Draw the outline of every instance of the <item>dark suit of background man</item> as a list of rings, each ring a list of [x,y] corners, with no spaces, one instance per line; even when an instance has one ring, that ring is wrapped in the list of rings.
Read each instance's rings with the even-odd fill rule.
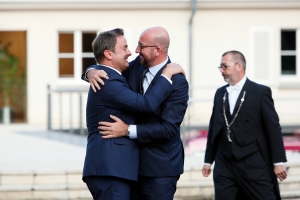
[[[95,58],[99,65],[98,68],[106,72],[110,79],[104,81],[105,83],[101,90],[94,92],[90,89],[88,96],[86,111],[86,117],[88,132],[88,139],[86,155],[83,172],[83,179],[86,183],[94,199],[99,200],[106,200],[110,199],[119,200],[130,200],[130,195],[131,187],[134,181],[137,181],[138,177],[139,151],[137,142],[126,137],[107,139],[103,139],[99,133],[97,124],[99,120],[111,121],[110,116],[112,114],[121,118],[126,123],[135,123],[135,112],[148,112],[146,115],[152,112],[156,112],[160,104],[174,89],[171,82],[172,73],[176,67],[167,68],[163,71],[162,76],[158,76],[155,84],[145,96],[133,92],[127,82],[125,77],[121,74],[129,65],[127,59],[131,54],[127,47],[127,43],[122,29],[115,29],[109,31],[100,33],[95,39],[92,44],[94,54]]]
[[[130,138],[136,139],[140,146],[140,156],[138,185],[141,195],[139,199],[146,200],[173,200],[174,195],[178,179],[183,172],[184,156],[184,151],[180,136],[180,126],[184,117],[187,108],[188,94],[188,84],[185,77],[181,74],[177,74],[172,77],[174,89],[154,114],[139,114],[136,119],[137,125],[133,125],[130,121],[125,124],[117,118],[112,118],[117,121],[113,123],[102,122],[108,120],[101,120],[101,133],[106,138],[124,136],[129,124]],[[140,36],[136,50],[139,55],[136,59],[129,63],[129,67],[124,73],[131,88],[136,92],[140,91],[141,74],[145,68],[149,69],[143,84],[143,87],[146,95],[155,82],[156,83],[161,72],[170,61],[168,57],[168,49],[170,42],[168,31],[161,27],[154,27],[145,30]],[[97,81],[101,75],[101,71],[97,70],[90,70],[87,75],[92,86],[99,88]]]
[[[223,54],[219,69],[228,85],[223,86],[216,91],[212,115],[210,121],[204,164],[202,172],[206,178],[210,173],[210,165],[215,161],[214,171],[213,176],[215,188],[215,200],[222,200],[249,199],[266,200],[280,199],[279,189],[277,179],[284,180],[287,176],[285,168],[283,164],[287,161],[283,144],[281,129],[278,116],[275,110],[270,88],[250,81],[245,75],[246,63],[243,54],[237,51],[230,51]]]

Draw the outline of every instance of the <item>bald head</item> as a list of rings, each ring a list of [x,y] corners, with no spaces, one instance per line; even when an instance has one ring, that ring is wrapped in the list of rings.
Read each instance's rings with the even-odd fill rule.
[[[150,43],[157,46],[161,48],[163,52],[167,54],[168,53],[168,49],[170,42],[170,38],[168,33],[167,30],[162,27],[152,27],[147,29],[143,32],[142,32],[141,36],[148,38]]]

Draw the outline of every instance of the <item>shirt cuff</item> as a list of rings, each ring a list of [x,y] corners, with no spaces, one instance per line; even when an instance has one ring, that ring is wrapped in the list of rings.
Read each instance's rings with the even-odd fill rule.
[[[161,74],[161,76],[165,77],[170,83],[171,84],[172,84],[172,80],[171,80],[167,77],[165,75]]]
[[[278,163],[274,163],[274,166],[277,166],[284,165],[284,162],[280,162]]]
[[[83,78],[85,79],[85,81],[89,82],[88,77],[87,79],[87,74],[91,69],[95,69],[96,68],[91,68],[93,67],[87,69]]]
[[[132,139],[137,139],[137,129],[136,125],[130,125],[129,128],[130,133],[129,138]]]
[[[210,163],[204,163],[204,165],[212,166],[211,165]]]

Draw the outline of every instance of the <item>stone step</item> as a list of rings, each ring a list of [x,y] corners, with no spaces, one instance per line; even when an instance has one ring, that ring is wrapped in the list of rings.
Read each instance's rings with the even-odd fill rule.
[[[183,180],[180,178],[177,185],[177,190],[175,196],[179,198],[189,197],[193,198],[194,197],[209,198],[213,198],[214,194],[214,187],[213,180]],[[300,198],[300,175],[289,175],[289,177],[285,180],[283,182],[279,182],[280,191],[281,191],[282,198],[291,198],[289,197],[296,198]]]
[[[0,186],[0,200],[55,200],[66,200],[64,199],[72,200],[79,199],[92,200],[91,194],[90,193],[87,188],[84,184],[80,185],[48,185],[40,186],[42,185],[32,186],[17,185],[9,186]]]
[[[26,200],[30,199],[34,200],[41,199],[39,200],[70,199],[85,199],[87,200],[92,199],[90,193],[81,178],[82,170],[71,170],[65,171],[25,171],[21,172],[9,171],[0,171],[0,200]],[[177,200],[213,199],[214,193],[214,187],[212,178],[213,174],[206,178],[202,176],[201,168],[186,170],[184,174],[180,178],[177,185],[177,190],[175,196]],[[284,182],[279,182],[282,198],[300,198],[300,165],[296,165],[294,166],[289,166],[288,173],[288,177]]]
[[[9,171],[1,171],[0,176],[0,185],[37,185],[52,184],[50,185],[57,184],[79,184],[83,183],[82,178],[82,171],[80,170],[70,170],[66,171],[25,171],[21,172]]]

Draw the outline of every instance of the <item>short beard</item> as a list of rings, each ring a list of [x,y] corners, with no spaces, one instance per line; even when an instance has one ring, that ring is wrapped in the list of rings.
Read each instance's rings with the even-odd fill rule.
[[[149,67],[149,64],[143,55],[143,59],[144,60],[140,59],[140,64],[144,66],[145,67]]]
[[[228,78],[224,78],[224,81],[228,83],[230,82],[230,79]]]

